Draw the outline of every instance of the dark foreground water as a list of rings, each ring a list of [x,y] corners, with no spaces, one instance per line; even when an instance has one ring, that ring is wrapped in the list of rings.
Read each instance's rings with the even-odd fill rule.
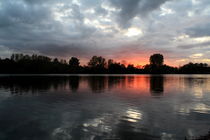
[[[109,139],[120,140],[148,140],[152,139],[171,140],[181,140],[185,138],[196,137],[207,134],[210,129],[210,75],[130,75],[100,75],[96,76],[80,75],[76,76],[66,75],[40,75],[16,76],[0,75],[0,140],[105,140]]]

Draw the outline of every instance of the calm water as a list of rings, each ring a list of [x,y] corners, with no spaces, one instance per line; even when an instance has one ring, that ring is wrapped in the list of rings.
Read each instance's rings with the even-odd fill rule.
[[[16,76],[0,75],[0,140],[102,140],[106,139],[127,140],[148,140],[152,139],[171,140],[181,140],[185,138],[194,137],[207,134],[210,129],[210,75],[131,75],[108,75],[104,76],[100,75],[96,76],[80,75],[76,76],[66,75],[40,75]]]

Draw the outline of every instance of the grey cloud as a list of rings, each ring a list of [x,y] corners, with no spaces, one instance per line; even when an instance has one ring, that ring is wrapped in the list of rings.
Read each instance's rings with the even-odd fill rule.
[[[9,0],[4,2],[0,2],[0,44],[7,47],[12,50],[17,51],[21,50],[26,51],[26,50],[30,51],[36,50],[41,52],[42,51],[47,54],[47,51],[43,51],[43,49],[38,48],[41,46],[47,50],[49,43],[54,44],[60,44],[53,47],[58,47],[58,49],[64,50],[69,46],[71,50],[71,41],[73,44],[75,41],[87,38],[91,35],[92,32],[95,32],[95,29],[84,25],[83,22],[84,17],[80,11],[80,6],[73,4],[67,4],[71,6],[66,7],[66,9],[71,9],[72,11],[71,15],[67,17],[63,20],[71,19],[74,22],[64,26],[63,24],[55,20],[52,14],[51,5],[52,0],[48,4],[46,0],[44,5],[40,4],[42,2],[30,0],[26,2],[22,0],[18,1],[13,0]],[[77,48],[81,47],[79,44]],[[58,46],[64,46],[66,47],[60,47]],[[49,50],[53,50],[51,47]],[[70,44],[70,45],[65,45],[66,44]],[[33,5],[38,4],[40,5]],[[47,45],[44,47],[42,46]]]
[[[89,52],[91,52],[87,50],[91,48],[90,47],[86,45],[77,43],[74,43],[65,45],[53,44],[45,44],[38,47],[37,50],[40,52],[38,53],[44,54],[49,56],[64,57],[76,56],[82,58],[80,57],[86,56],[88,55],[89,57]]]
[[[130,21],[138,12],[138,5],[140,1],[141,0],[131,0],[133,1],[127,0],[114,0],[110,2],[112,3],[112,4],[118,8],[122,9],[121,10],[119,14],[119,24],[120,22],[122,26],[125,27],[129,26],[130,22]]]
[[[0,20],[0,25],[4,25],[2,26],[9,25],[7,26],[21,23],[24,24],[34,24],[44,22],[50,18],[51,16],[50,10],[49,9],[42,6],[37,7],[35,6],[25,4],[22,2],[21,1],[17,2],[9,0],[8,1],[1,3],[0,14],[0,18],[4,20]],[[6,20],[6,24],[5,22]]]
[[[208,42],[206,42],[194,44],[190,44],[177,46],[177,48],[186,49],[199,48],[204,48],[205,50],[206,46],[208,49],[210,46],[210,41]]]
[[[101,55],[105,57],[117,58],[132,55],[130,56],[141,57],[141,52],[163,52],[172,56],[183,57],[183,55],[190,53],[190,48],[197,48],[208,49],[209,43],[186,45],[176,47],[178,42],[174,42],[172,39],[182,34],[186,33],[194,37],[209,36],[210,26],[207,13],[205,12],[209,5],[209,0],[202,0],[197,6],[193,5],[191,0],[106,0],[79,0],[78,3],[71,0],[0,0],[0,46],[3,46],[5,54],[9,52],[25,52],[23,53],[37,52],[46,55],[60,57],[67,57],[73,55],[82,58],[89,58],[93,55]],[[123,33],[127,30],[122,29],[130,26],[131,24],[141,28],[143,33],[141,37],[126,37]],[[164,16],[160,16],[162,10],[158,10],[163,4],[164,8],[173,10],[175,14],[167,14]],[[104,2],[110,6],[121,10],[117,11],[104,8]],[[187,16],[188,11],[193,11],[196,15],[192,17]],[[94,8],[94,12],[85,12]],[[85,23],[86,18],[89,19],[89,24]],[[137,16],[140,18],[134,20],[132,19]],[[190,42],[186,42],[186,44],[190,44]],[[103,17],[107,18],[104,21]],[[1,50],[1,57],[3,52]],[[58,15],[56,17],[56,11]]]
[[[206,24],[205,22],[204,24],[200,24],[186,29],[186,33],[192,37],[199,37],[210,36],[210,24],[208,23]]]
[[[18,52],[30,54],[35,53],[43,54],[49,56],[56,57],[67,58],[71,56],[75,56],[77,57],[84,58],[89,57],[95,53],[92,51],[97,49],[93,47],[96,47],[90,42],[76,42],[76,41],[72,43],[60,43],[54,42],[50,43],[44,42],[46,43],[35,43],[37,42],[29,43],[24,43],[16,41],[15,43],[18,44],[14,46],[14,44],[6,44],[11,46],[6,48],[12,52]],[[98,49],[96,50],[98,51],[100,50]]]
[[[152,11],[158,8],[167,1],[170,1],[168,0],[135,0],[110,0],[111,3],[116,7],[120,9],[119,18],[119,22],[121,25],[121,26],[125,28],[130,26],[130,23],[133,18],[138,15],[141,15],[143,17],[147,15]]]
[[[82,5],[84,5],[86,7],[94,7],[102,5],[100,4],[105,0],[96,0],[98,1],[94,0],[80,0],[78,1],[82,3]]]
[[[108,13],[105,9],[100,6],[96,8],[95,7],[96,14],[101,15],[107,15]]]

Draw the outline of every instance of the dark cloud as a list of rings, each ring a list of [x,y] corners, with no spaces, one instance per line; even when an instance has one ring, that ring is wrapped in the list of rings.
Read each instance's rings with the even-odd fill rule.
[[[75,45],[72,49],[72,45],[75,41],[83,39],[89,36],[96,29],[88,27],[83,24],[84,17],[80,11],[80,6],[73,4],[69,4],[68,6],[64,5],[63,9],[71,10],[71,14],[67,16],[64,20],[73,19],[74,22],[67,26],[63,27],[63,24],[55,20],[53,16],[51,5],[53,1],[45,1],[44,5],[42,1],[29,0],[19,1],[11,0],[7,0],[9,1],[0,2],[0,45],[6,46],[8,48],[12,50],[17,51],[27,52],[34,51],[47,54],[51,54],[52,50],[60,52],[65,52],[69,52],[70,49],[81,50],[77,52],[81,52],[83,48],[79,44],[76,48]],[[61,57],[63,55],[60,53],[56,53],[60,55]],[[54,50],[51,46],[55,46]],[[69,43],[71,45],[65,45]],[[60,47],[64,45],[66,47]],[[80,49],[75,49],[78,47]],[[46,45],[51,44],[53,45]]]
[[[154,10],[160,7],[160,5],[161,5],[167,1],[171,1],[169,0],[110,0],[111,3],[116,7],[120,9],[119,17],[119,22],[122,27],[126,28],[130,26],[130,23],[133,18],[138,15],[140,15],[144,17]]]
[[[210,36],[210,23],[202,23],[204,24],[200,24],[186,29],[186,33],[192,37],[199,37]]]
[[[187,33],[190,37],[197,37],[210,36],[209,12],[209,0],[196,1],[186,0],[181,1],[175,0],[88,0],[0,0],[0,53],[1,57],[10,52],[37,53],[45,55],[60,57],[76,56],[87,59],[94,55],[101,55],[108,58],[122,58],[127,56],[136,57],[140,57],[142,53],[163,52],[172,56],[182,57],[186,54],[181,54],[185,48],[190,53],[191,50],[186,48],[197,48],[208,49],[209,42],[205,43],[186,45],[192,43],[188,41],[183,41],[184,45],[176,47],[178,42],[173,39]],[[143,31],[141,35],[136,34],[135,29]],[[131,33],[127,31],[130,27],[134,28]],[[190,17],[189,12],[193,14]]]
[[[71,43],[73,44],[63,45],[64,46],[57,44],[45,44],[35,49],[39,51],[39,53],[44,54],[50,56],[60,57],[67,58],[65,57],[75,56],[79,57],[80,55],[80,58],[85,58],[82,56],[89,56],[89,52],[91,51],[88,51],[89,47],[82,44],[76,43],[78,44],[74,43],[76,44]]]
[[[177,46],[177,48],[186,49],[199,48],[207,48],[205,47],[209,48],[210,45],[210,41],[206,42],[193,44],[190,44]]]
[[[51,17],[51,13],[49,9],[44,6],[40,5],[41,6],[35,6],[28,4],[22,2],[24,1],[14,1],[8,0],[8,1],[1,3],[0,14],[0,19],[3,19],[1,20],[0,21],[0,26],[1,24],[4,28],[6,25],[9,26],[20,24],[35,24],[42,23],[50,19]]]

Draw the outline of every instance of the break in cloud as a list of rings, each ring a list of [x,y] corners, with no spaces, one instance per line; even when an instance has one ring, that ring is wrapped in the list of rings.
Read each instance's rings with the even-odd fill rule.
[[[36,53],[46,55],[53,57],[66,58],[73,56],[79,57],[82,62],[86,62],[92,55],[101,55],[107,58],[112,58],[119,61],[123,60],[137,64],[146,64],[151,53],[163,53],[167,60],[166,64],[179,65],[190,61],[197,62],[210,62],[210,4],[209,0],[96,0],[7,0],[0,0],[0,57],[7,57],[14,53]]]

